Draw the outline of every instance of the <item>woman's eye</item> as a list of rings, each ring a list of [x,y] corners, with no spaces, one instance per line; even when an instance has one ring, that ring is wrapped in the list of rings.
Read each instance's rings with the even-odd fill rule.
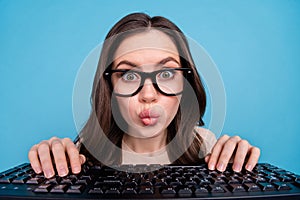
[[[174,72],[172,71],[164,71],[159,74],[159,78],[164,79],[169,79],[173,77],[174,76]]]
[[[122,75],[122,79],[124,79],[126,81],[134,81],[138,79],[138,75],[136,73],[132,72],[126,72],[126,73]]]

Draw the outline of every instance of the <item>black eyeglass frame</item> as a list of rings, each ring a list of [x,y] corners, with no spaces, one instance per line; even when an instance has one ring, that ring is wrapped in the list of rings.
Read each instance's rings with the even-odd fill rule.
[[[125,73],[129,71],[133,71],[138,74],[140,75],[141,79],[140,84],[136,91],[131,94],[121,94],[114,92],[112,93],[116,95],[116,96],[125,97],[129,97],[134,96],[138,93],[140,92],[144,85],[146,79],[149,78],[151,79],[152,83],[154,88],[162,94],[166,96],[175,96],[179,95],[183,93],[183,91],[182,91],[178,93],[166,93],[161,90],[158,85],[156,81],[156,75],[159,73],[166,71],[170,71],[174,70],[183,71],[183,75],[186,79],[188,74],[192,74],[192,72],[191,68],[163,68],[165,69],[158,70],[151,72],[145,72],[133,70],[123,69],[117,69],[113,70],[111,69],[104,72],[104,77],[107,79],[107,81],[108,79],[113,92],[113,88],[111,78],[112,74],[118,72],[123,72]]]

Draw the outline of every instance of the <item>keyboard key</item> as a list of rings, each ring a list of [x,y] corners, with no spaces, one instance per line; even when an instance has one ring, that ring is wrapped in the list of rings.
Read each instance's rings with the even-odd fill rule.
[[[35,189],[34,188],[33,192],[38,193],[48,193],[50,190],[52,186],[50,185],[52,184],[43,184],[41,185]]]
[[[91,175],[82,175],[80,178],[80,179],[85,180],[89,180],[89,181],[93,180],[93,176]]]
[[[170,182],[170,184],[169,185],[174,187],[182,185],[182,183],[180,182]]]
[[[25,183],[30,184],[37,185],[43,182],[45,180],[43,178],[35,177],[34,177],[30,179]]]
[[[59,184],[61,185],[55,185],[50,192],[53,193],[65,193],[68,188],[68,185],[64,184]]]
[[[233,177],[231,177],[227,179],[229,185],[230,184],[237,184],[241,182],[237,179]]]
[[[81,193],[84,191],[85,187],[84,185],[71,185],[67,191],[66,193],[80,194]]]
[[[102,189],[97,187],[97,188],[90,189],[88,193],[91,194],[103,194],[103,193]]]
[[[148,186],[144,187],[141,187],[138,193],[140,194],[147,195],[153,195],[154,193],[154,189],[151,187],[146,187]]]
[[[207,188],[203,187],[200,187],[195,190],[195,194],[197,197],[200,196],[207,195],[209,191],[208,192]]]
[[[126,187],[130,187],[134,188],[139,185],[134,181],[128,181],[130,182],[126,182],[124,185],[125,189]]]
[[[102,173],[101,168],[102,170],[101,166],[97,165],[93,166],[88,170],[89,175],[90,174],[92,174],[98,176]]]
[[[12,182],[14,178],[17,178],[15,176],[9,175],[10,176],[5,176],[0,179],[0,183],[7,183],[7,184]]]
[[[188,197],[192,196],[193,193],[191,189],[187,187],[183,188],[182,188],[178,190],[178,193],[179,197]]]
[[[30,167],[30,164],[28,163],[23,163],[16,167],[16,168],[20,169],[24,169]]]
[[[216,177],[218,178],[213,178],[212,180],[214,184],[226,184],[225,180],[221,177]]]
[[[30,179],[30,177],[26,175],[23,175],[25,176],[21,176],[16,178],[12,181],[12,183],[17,184],[22,184],[28,182],[26,181]]]
[[[198,184],[194,181],[188,181],[183,184],[190,187],[192,186],[196,186]]]
[[[129,188],[125,188],[125,190],[123,190],[122,194],[125,195],[136,195],[137,193],[135,189],[131,187],[127,187]]]
[[[274,182],[273,184],[276,188],[276,189],[280,191],[283,190],[291,190],[291,188],[287,183],[279,182]]]
[[[0,175],[7,176],[17,171],[19,169],[17,168],[11,168],[13,169],[9,169],[1,173],[2,174]]]
[[[161,188],[161,192],[160,192],[162,196],[167,197],[175,197],[176,193],[175,189],[173,188],[175,187],[169,186]]]
[[[222,186],[218,185],[209,185],[209,187],[208,187],[212,194],[213,193],[224,193],[225,191]]]
[[[245,177],[240,177],[238,178],[240,182],[240,183],[244,184],[245,183],[253,183],[253,179],[249,178],[251,177],[247,177],[243,176]]]
[[[260,187],[257,185],[253,183],[246,183],[244,184],[247,191],[250,192],[256,192],[261,191]]]
[[[259,187],[260,185],[261,190],[266,191],[274,191],[275,190],[275,186],[270,183],[258,183]]]
[[[145,186],[152,186],[152,183],[149,181],[143,181],[138,185]],[[121,181],[120,184],[122,184]]]
[[[275,176],[267,176],[265,177],[266,179],[269,183],[274,182],[279,182],[280,180]]]
[[[279,175],[279,180],[282,182],[290,182],[294,180],[290,177],[286,175],[281,175],[280,177]]]
[[[118,188],[123,185],[121,181],[117,180],[105,180],[102,182],[97,182],[94,184],[96,188],[97,187],[102,187],[109,188],[113,187]]]
[[[62,178],[57,176],[58,177],[54,177],[46,180],[45,183],[45,184],[49,184],[56,185],[60,184]]]
[[[105,193],[107,195],[114,195],[112,196],[120,195],[120,191],[116,188],[110,188],[106,190]]]
[[[201,179],[199,185],[208,185],[212,183],[210,180],[206,179],[202,179],[202,181]]]
[[[153,181],[155,182],[154,185],[155,186],[157,187],[162,186],[166,186],[167,185],[164,181],[163,179],[157,178]]]
[[[254,177],[253,178],[254,182],[257,183],[263,182],[267,182],[267,181],[264,177],[260,176],[256,176]]]
[[[229,184],[229,186],[228,187],[231,192],[245,192],[246,191],[242,184]]]
[[[72,185],[73,184],[78,180],[76,178],[72,177],[63,177],[60,182],[62,184],[67,184]]]
[[[299,181],[300,179],[300,175],[291,174],[293,175],[288,175],[295,181]]]
[[[24,175],[26,173],[24,171],[20,171],[13,174],[18,177]]]
[[[87,186],[91,181],[88,179],[79,179],[74,183],[77,184],[82,184]]]

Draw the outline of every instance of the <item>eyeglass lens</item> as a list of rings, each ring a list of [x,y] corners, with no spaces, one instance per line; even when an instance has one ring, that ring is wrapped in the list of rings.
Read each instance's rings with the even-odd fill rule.
[[[122,95],[130,95],[134,93],[142,86],[143,86],[146,79],[150,78],[153,84],[157,84],[158,88],[164,93],[169,94],[176,94],[182,92],[183,88],[184,77],[183,72],[179,70],[169,69],[163,69],[165,70],[160,70],[149,73],[132,70],[127,71],[123,72],[116,72],[112,74],[112,78],[114,93]]]

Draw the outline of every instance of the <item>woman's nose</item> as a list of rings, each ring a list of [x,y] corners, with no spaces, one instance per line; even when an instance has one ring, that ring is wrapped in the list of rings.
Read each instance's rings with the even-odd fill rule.
[[[158,93],[158,92],[154,87],[152,81],[150,79],[146,79],[144,83],[143,87],[139,93],[139,97],[140,101],[147,103],[151,103],[157,101]]]

